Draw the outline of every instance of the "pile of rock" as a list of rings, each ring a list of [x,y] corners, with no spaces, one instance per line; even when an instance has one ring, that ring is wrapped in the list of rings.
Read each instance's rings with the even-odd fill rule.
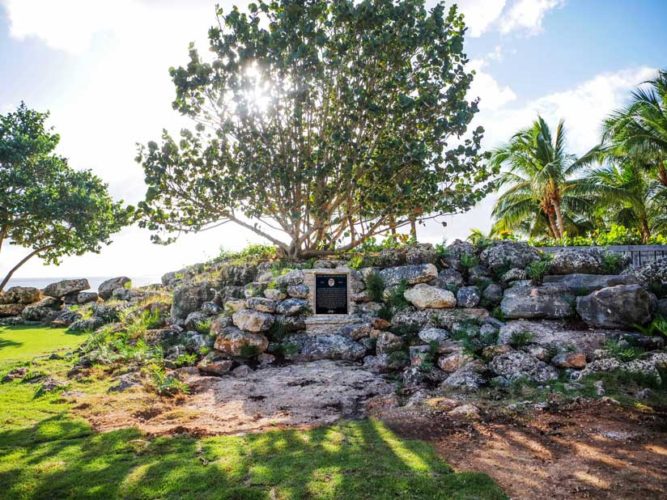
[[[216,279],[196,283],[170,273],[162,280],[174,288],[170,330],[172,341],[169,357],[204,346],[213,348],[197,365],[203,373],[220,375],[240,366],[263,366],[276,362],[303,362],[324,359],[357,361],[373,372],[400,373],[405,386],[436,385],[455,390],[475,390],[486,384],[506,385],[520,379],[541,383],[558,378],[563,372],[574,379],[585,373],[602,369],[605,347],[610,340],[637,343],[636,325],[647,324],[664,306],[666,298],[654,296],[640,270],[609,275],[603,252],[593,249],[566,249],[554,255],[546,274],[538,283],[527,279],[532,264],[546,262],[544,254],[524,243],[500,242],[480,251],[468,242],[455,241],[440,256],[427,244],[392,259],[389,251],[382,252],[382,264],[353,270],[344,261],[317,261],[314,267],[348,273],[353,310],[348,322],[316,333],[305,328],[311,314],[303,270],[295,269],[276,277],[265,264],[219,267]],[[648,351],[641,366],[653,374],[664,345],[659,339],[644,344]],[[385,289],[381,299],[367,288],[372,276],[373,282],[381,281]],[[667,267],[667,260],[653,265],[654,276]],[[402,304],[395,303],[397,294],[402,296]]]

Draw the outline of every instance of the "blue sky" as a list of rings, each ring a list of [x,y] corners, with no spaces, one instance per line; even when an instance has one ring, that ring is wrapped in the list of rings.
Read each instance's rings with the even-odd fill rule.
[[[75,168],[91,168],[109,184],[113,195],[136,203],[145,192],[141,170],[134,162],[135,144],[159,137],[161,128],[177,128],[184,123],[171,109],[173,90],[166,70],[185,61],[188,41],[205,48],[207,28],[213,23],[214,4],[219,2],[225,9],[238,2],[213,0],[0,0],[0,113],[11,111],[22,99],[33,108],[51,111],[51,123],[62,136],[60,150]],[[484,146],[491,148],[505,141],[516,130],[529,124],[539,111],[552,123],[565,118],[572,152],[582,153],[596,142],[602,118],[625,102],[632,88],[654,75],[657,68],[667,68],[667,30],[663,29],[667,13],[667,0],[461,0],[459,4],[470,27],[466,48],[477,77],[470,93],[481,97],[481,111],[475,121],[487,130]],[[60,268],[46,267],[34,260],[18,274],[25,277],[78,275],[157,274],[216,255],[221,246],[234,250],[257,238],[242,230],[225,226],[221,229],[186,237],[171,247],[156,247],[149,242],[147,232],[128,227],[101,254],[67,258]],[[489,228],[493,196],[467,214],[450,217],[446,233],[438,223],[420,229],[420,239],[434,242],[466,236],[471,227]],[[13,247],[0,261],[0,273],[25,252]]]

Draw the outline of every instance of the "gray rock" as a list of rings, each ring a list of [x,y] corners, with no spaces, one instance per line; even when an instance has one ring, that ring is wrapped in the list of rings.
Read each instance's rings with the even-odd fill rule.
[[[120,288],[124,288],[131,283],[130,278],[123,276],[120,277],[112,278],[101,283],[98,288],[98,295],[104,300],[109,300],[112,295],[114,290]]]
[[[213,300],[215,296],[215,291],[212,287],[211,283],[206,282],[195,284],[185,284],[177,287],[174,292],[173,297],[173,301],[171,311],[171,317],[178,319],[184,319],[192,312],[199,310],[204,303]]]
[[[345,326],[340,330],[339,334],[347,337],[351,339],[356,341],[369,336],[373,330],[373,325],[369,322],[363,322]]]
[[[287,358],[296,361],[313,361],[326,359],[331,360],[343,360],[354,361],[363,358],[366,353],[366,348],[360,344],[348,338],[341,335],[331,334],[321,334],[316,336],[302,335],[294,335],[289,337],[286,341],[287,344],[296,348],[296,352],[292,354],[286,355]]]
[[[87,279],[72,279],[70,280],[64,280],[47,285],[43,290],[43,294],[50,297],[61,298],[69,294],[76,293],[89,289],[90,287],[89,283]]]
[[[205,375],[221,376],[224,375],[230,371],[233,365],[233,361],[225,358],[214,352],[211,352],[204,357],[197,365],[199,372]]]
[[[281,315],[292,316],[299,315],[308,311],[309,305],[307,301],[302,299],[290,298],[279,303],[276,308],[276,312]]]
[[[586,364],[586,357],[585,353],[581,352],[564,352],[559,354],[552,358],[551,363],[555,366],[559,368],[570,369],[581,369],[585,368]]]
[[[81,305],[93,302],[97,302],[98,298],[98,293],[94,292],[79,292],[77,295],[76,299],[76,303]]]
[[[433,286],[422,283],[407,289],[404,293],[405,299],[419,309],[439,309],[452,308],[456,306],[456,298],[452,292]]]
[[[64,309],[57,314],[50,322],[51,326],[58,327],[68,326],[82,318],[81,314],[74,311],[68,309]]]
[[[634,276],[641,285],[650,290],[661,298],[667,297],[667,257],[645,264],[638,268],[632,269],[628,269],[621,274]]]
[[[250,332],[257,332],[268,331],[274,322],[274,316],[270,314],[247,309],[243,309],[231,315],[234,325],[243,330]]]
[[[74,333],[93,332],[98,328],[104,325],[104,321],[100,317],[93,316],[92,318],[86,319],[80,319],[72,323],[67,329],[67,333]]]
[[[253,371],[249,366],[245,365],[239,365],[239,366],[232,370],[231,374],[235,377],[238,378],[245,378],[249,376],[252,372]]]
[[[403,369],[407,364],[405,357],[396,356],[392,356],[388,354],[381,354],[377,355],[367,356],[363,358],[363,368],[374,373],[389,373]]]
[[[509,319],[559,319],[573,316],[575,299],[566,289],[553,285],[534,286],[528,285],[515,285],[505,291],[500,305],[503,315]]]
[[[604,274],[606,270],[604,257],[605,253],[601,250],[597,248],[566,248],[554,253],[550,268],[550,273],[559,275],[583,273],[584,274]]]
[[[452,268],[446,268],[439,272],[436,284],[441,288],[451,290],[456,289],[464,285],[464,278],[460,272]]]
[[[656,316],[660,316],[666,319],[667,319],[667,298],[665,299],[658,300],[656,308]]]
[[[517,268],[510,269],[502,275],[501,280],[505,283],[510,283],[515,281],[526,280],[527,278],[527,274],[525,270]]]
[[[456,239],[451,244],[446,247],[446,255],[443,259],[450,268],[462,271],[463,267],[461,264],[461,257],[465,255],[471,258],[475,256],[475,247],[469,242]]]
[[[133,373],[130,373],[119,376],[115,384],[108,388],[108,392],[124,392],[131,388],[141,386],[141,381],[138,375]]]
[[[502,345],[509,345],[512,341],[512,337],[517,334],[529,333],[531,337],[529,342],[551,350],[571,350],[585,352],[590,358],[596,349],[600,349],[604,344],[618,336],[618,331],[601,330],[597,329],[591,330],[575,330],[557,321],[530,321],[521,320],[508,322],[500,328],[498,343]]]
[[[444,329],[432,327],[429,328],[426,328],[420,331],[418,335],[419,339],[427,343],[435,342],[440,344],[449,339],[451,333]]]
[[[306,330],[305,317],[300,315],[298,316],[294,316],[276,315],[275,320],[275,324],[279,326],[282,330],[286,332],[291,332]]]
[[[246,299],[254,297],[259,297],[263,295],[267,287],[267,283],[253,282],[245,285],[244,290],[244,296]]]
[[[195,311],[190,313],[185,320],[184,325],[188,330],[192,330],[197,331],[210,320],[209,316],[201,311]]]
[[[583,320],[590,326],[609,328],[616,328],[631,327],[636,324],[644,324],[650,321],[651,315],[652,295],[639,285],[619,285],[601,289],[586,296],[577,298],[577,311]]]
[[[411,265],[394,267],[381,270],[379,273],[386,287],[398,286],[403,281],[410,285],[414,285],[422,283],[427,283],[437,278],[438,276],[437,268],[432,264],[423,264],[419,265]]]
[[[265,352],[268,347],[268,340],[264,335],[240,330],[234,327],[225,327],[217,337],[214,344],[214,348],[226,355],[239,357],[240,356],[247,357]]]
[[[23,311],[26,307],[24,304],[0,304],[0,316],[5,318],[10,317],[15,317],[21,315]]]
[[[34,287],[26,287],[17,286],[9,288],[5,293],[0,293],[0,304],[21,304],[28,305],[37,302],[40,298],[41,294],[40,290]]]
[[[603,288],[619,285],[637,284],[638,281],[636,277],[629,275],[607,275],[585,274],[570,274],[566,275],[561,275],[545,276],[543,280],[545,284],[551,284],[567,288],[569,292],[575,295],[586,295]]]
[[[397,328],[405,327],[414,328],[418,330],[428,327],[443,327],[450,330],[455,323],[464,322],[473,322],[482,320],[487,317],[489,313],[486,309],[478,308],[469,309],[457,308],[452,309],[415,310],[407,309],[398,312],[392,317],[391,322],[392,327]]]
[[[465,365],[469,363],[474,360],[471,356],[462,352],[458,352],[442,356],[438,359],[438,367],[443,371],[447,373],[453,373],[458,371]]]
[[[483,304],[492,307],[499,305],[503,297],[503,289],[499,284],[492,283],[485,287],[482,293],[482,300]]]
[[[284,288],[291,286],[299,285],[304,283],[305,274],[302,270],[296,269],[289,272],[276,278],[275,281],[279,287]]]
[[[554,368],[522,351],[512,351],[507,353],[497,356],[489,363],[489,367],[497,374],[511,380],[527,379],[534,382],[543,383],[558,378],[558,371]]]
[[[308,297],[309,291],[309,287],[304,284],[299,284],[297,285],[291,285],[287,287],[287,293],[290,297],[295,298],[304,299]]]
[[[468,363],[447,377],[441,385],[444,388],[453,389],[461,391],[472,392],[479,390],[485,383],[485,380],[474,363]]]
[[[404,341],[401,337],[390,332],[384,331],[379,334],[377,338],[376,349],[378,354],[388,354],[392,352],[397,351],[402,349],[404,345]]]
[[[473,308],[477,306],[480,302],[481,298],[480,292],[478,287],[474,286],[467,286],[459,289],[457,293],[456,298],[457,306],[467,308]]]
[[[266,288],[263,293],[266,298],[277,302],[283,300],[287,298],[287,293],[278,288]]]
[[[415,264],[434,263],[437,258],[437,254],[432,244],[428,243],[416,244],[408,246],[406,253],[406,264]]]
[[[268,313],[275,313],[277,304],[275,301],[264,297],[251,297],[246,300],[246,307],[258,311]]]
[[[664,383],[663,382],[660,372],[664,372],[667,367],[667,353],[663,352],[654,352],[640,358],[627,362],[623,362],[615,358],[605,358],[596,360],[588,364],[585,369],[572,374],[572,378],[577,380],[586,376],[594,373],[616,371],[616,370],[628,373],[640,374],[646,377],[653,377],[658,384]]]
[[[222,313],[223,309],[219,305],[211,301],[209,301],[202,304],[201,308],[201,312],[208,316],[216,316]]]
[[[541,255],[538,250],[523,242],[502,241],[494,244],[485,249],[480,255],[480,259],[483,264],[494,272],[509,268],[515,268],[524,269],[531,263],[540,259]]]

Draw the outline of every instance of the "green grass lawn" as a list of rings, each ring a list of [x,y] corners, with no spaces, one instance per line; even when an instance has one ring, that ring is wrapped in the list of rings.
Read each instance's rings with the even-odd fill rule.
[[[58,393],[35,397],[37,385],[17,380],[0,385],[0,498],[263,498],[505,498],[502,492],[487,475],[475,473],[455,473],[438,457],[431,446],[423,442],[401,440],[377,420],[351,421],[307,431],[290,430],[240,436],[148,438],[135,429],[95,433],[86,422],[73,416],[68,405]],[[49,329],[31,336],[22,335],[28,330],[5,329],[0,337],[19,339],[21,355],[25,360],[29,352],[45,354],[45,336],[55,333],[71,346],[78,344],[73,339]],[[30,369],[63,378],[71,361],[41,358],[31,363]],[[101,391],[107,385],[94,380],[71,383],[70,391]],[[16,357],[0,357],[0,378],[16,363]]]
[[[60,328],[28,327],[0,327],[0,363],[8,361],[22,361],[29,360],[39,355],[76,347],[86,339],[87,334],[71,334]]]

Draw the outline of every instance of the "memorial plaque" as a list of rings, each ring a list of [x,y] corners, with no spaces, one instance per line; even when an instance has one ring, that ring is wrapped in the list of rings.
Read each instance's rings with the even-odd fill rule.
[[[316,275],[315,299],[316,305],[316,314],[348,314],[347,279],[347,275]]]

